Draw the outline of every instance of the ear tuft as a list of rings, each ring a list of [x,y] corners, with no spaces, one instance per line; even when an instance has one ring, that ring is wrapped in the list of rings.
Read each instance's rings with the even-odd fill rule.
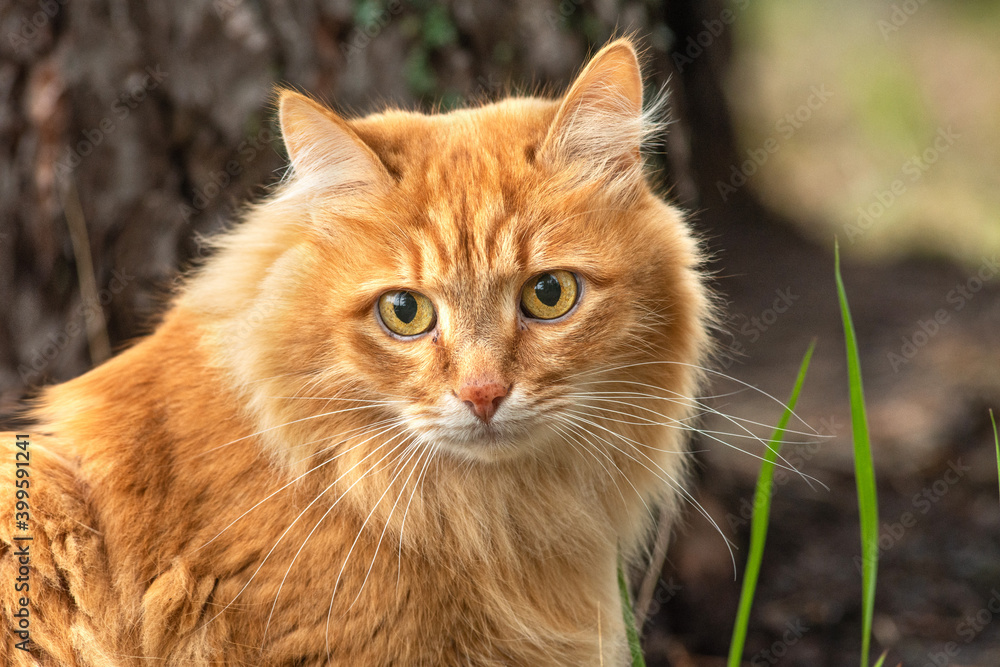
[[[619,39],[601,49],[578,76],[564,97],[541,148],[541,156],[558,163],[573,162],[587,166],[592,175],[630,181],[641,176],[641,162],[640,147],[647,129],[643,115],[643,91],[641,73],[635,50],[628,39]]]
[[[311,187],[327,190],[366,190],[387,184],[390,177],[378,157],[335,112],[294,91],[282,90],[279,100],[279,119],[282,135],[295,175]]]

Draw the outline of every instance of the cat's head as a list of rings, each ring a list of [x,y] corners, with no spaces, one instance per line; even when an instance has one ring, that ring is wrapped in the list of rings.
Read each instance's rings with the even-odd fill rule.
[[[253,399],[249,404],[279,441],[304,441],[351,429],[380,443],[392,435],[396,444],[432,447],[465,458],[490,461],[561,448],[570,456],[583,434],[614,441],[612,433],[636,433],[654,423],[678,426],[687,415],[705,342],[706,299],[697,269],[700,258],[678,212],[657,198],[645,181],[640,145],[651,129],[651,116],[643,111],[643,87],[635,50],[623,39],[601,49],[561,99],[513,98],[476,108],[429,115],[394,110],[350,121],[289,90],[280,97],[280,121],[293,172],[277,198],[253,210],[243,228],[223,240],[223,251],[192,289],[215,295],[217,310],[231,309],[232,322],[221,343]]]

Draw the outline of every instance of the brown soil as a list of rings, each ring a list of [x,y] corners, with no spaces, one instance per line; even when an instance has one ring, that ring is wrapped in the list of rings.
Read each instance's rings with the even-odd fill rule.
[[[879,494],[881,557],[875,605],[872,660],[888,648],[887,665],[1000,665],[1000,587],[1000,497],[988,407],[1000,408],[1000,277],[988,262],[969,271],[929,260],[878,266],[851,263],[848,245],[843,272],[858,335]],[[732,376],[784,400],[810,339],[819,341],[797,412],[819,436],[788,435],[784,456],[816,481],[812,488],[798,475],[778,473],[766,549],[744,657],[750,665],[857,666],[861,635],[860,543],[843,335],[833,277],[833,253],[793,237],[784,225],[733,228],[706,218],[704,228],[726,230],[712,245],[722,249],[714,263],[720,290],[730,299],[729,334],[719,336],[720,344],[743,352],[719,365]],[[700,436],[699,500],[735,546],[737,578],[724,540],[709,522],[693,511],[671,547],[645,637],[649,666],[724,665],[736,610],[749,534],[748,514],[760,461]],[[720,377],[709,393],[740,392],[709,403],[724,413],[773,425],[782,408],[760,393]],[[718,418],[706,420],[704,428],[741,433],[733,424]],[[761,444],[731,436],[725,440],[760,456]]]

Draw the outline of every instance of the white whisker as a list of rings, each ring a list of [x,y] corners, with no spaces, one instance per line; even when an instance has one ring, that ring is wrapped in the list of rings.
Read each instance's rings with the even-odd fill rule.
[[[398,436],[398,435],[374,448],[353,466],[339,476],[322,491],[304,508],[281,534],[248,580],[236,595],[214,616],[203,624],[202,628],[206,626],[227,610],[249,586],[281,542],[303,515],[333,487],[352,471]]]
[[[599,435],[590,433],[596,437],[643,467],[666,484],[674,488],[691,502],[702,515],[712,524],[723,539],[730,553],[734,571],[734,578],[736,574],[736,564],[733,550],[734,546],[708,512],[698,502],[689,491],[647,455],[636,448],[636,452],[644,456],[658,470],[669,478],[669,481],[624,450]],[[579,418],[559,417],[567,420],[584,422],[602,429],[635,447],[638,443],[623,435],[586,419]]]
[[[627,509],[628,504],[615,477],[594,452],[585,445],[590,444],[599,452],[605,455],[616,469],[621,477],[628,479],[614,461],[608,454],[592,443],[581,441],[577,433],[571,429],[571,425],[563,422],[567,428],[562,425],[553,426],[576,451],[582,451],[574,443],[574,441],[579,444],[583,451],[591,456],[602,468],[607,474],[612,481],[621,498],[623,506]],[[635,492],[645,507],[645,501],[634,486],[629,482]],[[647,512],[650,511],[647,505]],[[568,438],[573,437],[573,441]]]
[[[652,360],[643,362],[636,362],[619,366],[611,370],[623,370],[631,368],[661,364],[669,364],[682,366],[720,377],[729,380],[758,393],[776,403],[784,409],[788,407],[784,402],[765,391],[755,386],[722,372],[704,366],[673,360]],[[803,419],[793,411],[791,415],[796,418],[799,422],[811,430],[813,434],[817,434],[815,430]]]
[[[277,429],[286,427],[297,423],[348,412],[351,412],[359,410],[372,409],[372,406],[357,406],[354,407],[312,415],[267,428],[233,440],[205,451],[201,455],[207,454],[247,439],[252,438]]]
[[[409,509],[418,486],[421,486],[421,480],[425,473],[431,460],[434,456],[436,450],[432,447],[426,446],[423,449],[429,453],[418,476],[414,483],[413,489],[407,502],[400,528],[398,557],[397,562],[397,590],[398,592],[399,581],[401,570],[401,557],[403,541],[403,532],[405,527]]]
[[[349,485],[324,513],[309,532],[296,552],[289,564],[277,590],[265,627],[261,648],[263,648],[263,642],[266,638],[267,633],[282,589],[292,568],[311,537],[323,522],[336,507],[343,498],[358,484],[374,471],[376,467],[380,464],[394,452],[414,437],[411,435],[407,435],[407,438],[396,444],[375,463],[356,480]],[[332,483],[305,508],[308,509],[332,487]],[[383,447],[401,434],[395,436],[378,447],[372,453]],[[282,534],[282,538],[288,531]],[[296,521],[299,520],[297,516]],[[267,557],[264,558],[266,562]],[[372,454],[369,454],[366,458]],[[349,552],[348,559],[350,554]]]
[[[416,457],[416,461],[403,483],[396,500],[391,508],[383,529],[378,540],[371,562],[357,594],[348,609],[349,610],[356,604],[370,576],[386,532],[395,510],[405,491],[406,486],[419,466],[420,460],[429,449],[429,448],[411,444],[408,449],[412,448],[413,452],[403,464],[403,467]],[[390,489],[396,478],[395,476],[389,485]],[[376,505],[376,507],[381,503],[381,497]]]
[[[381,434],[386,432],[391,429],[384,429],[370,438],[351,447],[296,477],[292,480],[273,492],[244,512],[230,523],[212,538],[196,549],[197,551],[207,546],[216,540],[225,532],[248,514],[264,503],[268,500],[314,471],[319,469],[356,448],[356,447],[364,444]]]

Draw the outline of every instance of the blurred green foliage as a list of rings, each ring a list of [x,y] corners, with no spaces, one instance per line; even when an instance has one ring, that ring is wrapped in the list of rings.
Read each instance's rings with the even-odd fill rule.
[[[928,0],[847,0],[843,2],[756,0],[739,15],[733,25],[736,47],[727,88],[744,156],[775,134],[775,122],[801,107],[813,85],[827,86],[832,99],[813,111],[792,136],[779,138],[778,150],[747,180],[766,202],[825,243],[838,233],[850,251],[876,256],[913,253],[944,256],[978,266],[984,253],[1000,251],[1000,123],[995,122],[1000,94],[1000,3],[972,0],[945,3]]]

